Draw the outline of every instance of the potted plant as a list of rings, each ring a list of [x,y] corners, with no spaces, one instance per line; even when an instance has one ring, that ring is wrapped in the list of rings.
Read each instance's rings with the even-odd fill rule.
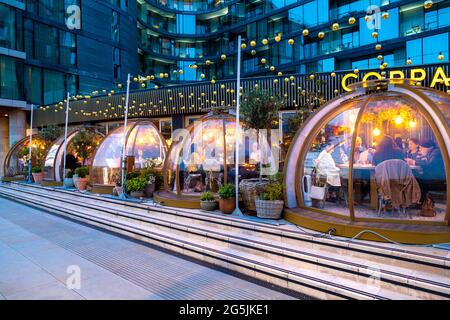
[[[145,197],[150,198],[152,198],[154,193],[156,189],[156,180],[157,182],[156,176],[153,169],[151,168],[146,168],[148,169],[144,169],[141,173],[141,176],[147,181],[144,189],[144,193]]]
[[[72,170],[69,170],[67,173],[65,178],[64,179],[64,186],[68,188],[73,188],[75,186],[74,183],[73,179],[74,173]]]
[[[131,197],[136,198],[141,198],[145,196],[144,191],[147,181],[144,177],[138,177],[126,181],[125,186],[127,192],[129,193]]]
[[[86,190],[86,187],[89,181],[88,174],[89,176],[89,168],[87,167],[80,167],[75,170],[75,174],[76,174],[78,178],[77,181],[76,186],[78,190],[82,191]]]
[[[264,191],[260,193],[255,202],[257,214],[258,218],[271,219],[281,219],[282,212],[284,207],[283,194],[283,187],[280,181],[274,181],[267,185],[264,189]]]
[[[202,210],[208,211],[212,211],[216,210],[217,206],[217,203],[214,196],[211,192],[205,192],[201,194],[200,199],[200,205]]]
[[[44,174],[42,168],[43,167],[39,165],[37,166],[32,167],[32,173],[33,179],[36,184],[41,184],[44,178]]]
[[[232,214],[236,207],[236,205],[235,186],[232,184],[227,184],[223,186],[219,189],[218,193],[220,197],[219,202],[219,207],[222,212],[226,214]]]

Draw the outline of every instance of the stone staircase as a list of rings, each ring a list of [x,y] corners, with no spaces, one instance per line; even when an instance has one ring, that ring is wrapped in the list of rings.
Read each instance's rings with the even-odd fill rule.
[[[0,195],[53,213],[75,219],[94,226],[163,248],[255,278],[320,299],[450,299],[450,255],[448,251],[438,249],[341,239],[300,229],[292,225],[279,225],[255,221],[238,217],[192,210],[175,209],[151,204],[125,201],[67,190],[15,183],[0,184]]]

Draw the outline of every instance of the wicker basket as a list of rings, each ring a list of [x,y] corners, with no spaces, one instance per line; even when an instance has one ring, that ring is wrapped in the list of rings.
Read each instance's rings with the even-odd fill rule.
[[[246,209],[250,211],[256,211],[255,201],[258,194],[260,192],[270,183],[267,179],[246,179],[242,180],[239,186],[240,191]]]
[[[268,219],[281,219],[282,214],[284,206],[284,201],[279,200],[273,201],[269,201],[261,200],[257,197],[255,201],[256,207],[257,215],[259,218]]]

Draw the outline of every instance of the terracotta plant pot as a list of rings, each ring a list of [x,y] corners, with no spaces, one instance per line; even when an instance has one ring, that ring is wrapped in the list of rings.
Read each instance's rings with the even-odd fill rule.
[[[131,193],[130,191],[130,196],[134,198],[139,198],[137,199],[145,197],[144,191],[132,191]]]
[[[42,172],[40,173],[32,173],[33,179],[36,184],[41,184],[44,178],[44,173]]]
[[[145,188],[144,191],[145,197],[150,198],[152,198],[155,191],[155,183],[147,183]]]
[[[87,190],[86,189],[86,187],[89,181],[89,179],[87,178],[78,178],[77,185],[77,189],[81,191]]]
[[[219,201],[219,205],[220,211],[226,214],[232,214],[236,207],[236,198],[234,197],[229,199],[224,199],[220,198]]]
[[[202,210],[208,211],[212,211],[216,210],[217,206],[217,202],[215,201],[200,201],[200,205]]]

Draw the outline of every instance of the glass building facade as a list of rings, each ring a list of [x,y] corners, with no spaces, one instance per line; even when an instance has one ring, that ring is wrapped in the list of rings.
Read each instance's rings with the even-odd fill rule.
[[[137,58],[135,8],[134,4],[130,6],[131,1],[121,0],[99,1],[73,0],[0,0],[0,99],[24,101],[40,105],[53,103],[63,100],[68,92],[74,95],[80,93],[89,93],[99,88],[108,87],[112,84],[124,81],[127,72],[135,72],[138,67]]]
[[[243,68],[244,76],[272,75],[277,72],[290,73],[328,72],[335,70],[344,70],[378,68],[380,64],[379,55],[383,56],[383,61],[392,67],[404,66],[409,57],[414,64],[438,63],[438,53],[442,52],[445,62],[449,57],[450,1],[434,1],[431,8],[424,8],[424,1],[372,0],[297,0],[235,1],[231,0],[215,1],[189,1],[143,0],[137,3],[138,44],[140,49],[141,72],[147,74],[166,74],[163,81],[194,81],[235,77],[237,38],[239,34],[245,39],[247,46],[243,53]],[[274,41],[277,35],[281,35],[281,42]],[[310,32],[308,36],[303,35],[304,28]],[[381,50],[375,50],[376,44],[381,44]],[[255,46],[249,46],[250,41],[255,41]],[[288,43],[289,39],[295,40],[293,44]],[[366,21],[366,16],[370,16],[371,21]],[[376,30],[378,37],[372,37]],[[224,53],[227,59],[220,59]],[[270,71],[272,65],[276,71]],[[270,41],[263,43],[264,38]],[[323,32],[323,38],[318,37]]]
[[[431,8],[425,8],[424,1],[390,0],[182,0],[0,0],[0,98],[26,101],[41,105],[46,105],[63,100],[65,93],[86,94],[99,89],[112,89],[113,83],[124,83],[127,73],[155,76],[155,82],[159,85],[235,78],[238,35],[242,35],[247,46],[243,51],[243,77],[298,73],[329,72],[334,70],[377,69],[382,62],[392,67],[403,67],[409,60],[414,66],[449,61],[450,1],[433,1]],[[302,34],[307,28],[309,35]],[[376,44],[382,48],[376,51]]]

